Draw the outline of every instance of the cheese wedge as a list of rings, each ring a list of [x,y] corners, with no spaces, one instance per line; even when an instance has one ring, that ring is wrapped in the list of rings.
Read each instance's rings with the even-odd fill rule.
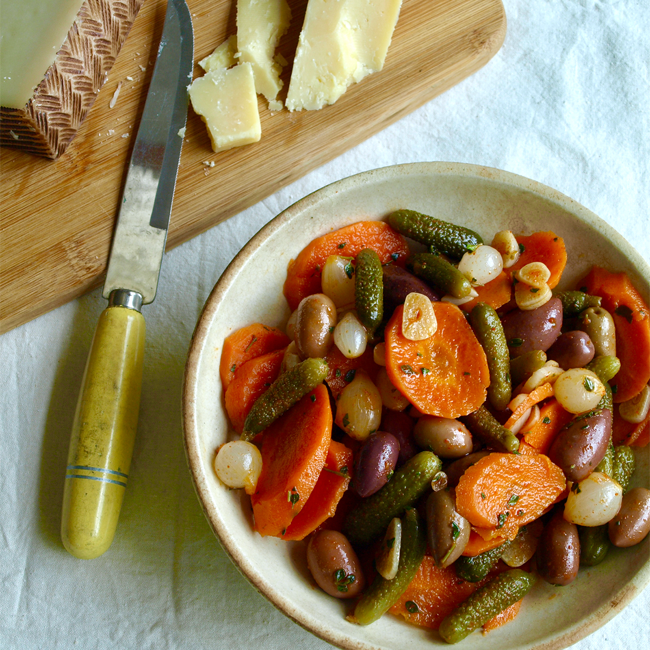
[[[294,62],[286,104],[289,110],[316,110],[333,103],[354,83],[358,83],[366,76],[383,68],[386,55],[399,14],[402,0],[309,0]]]
[[[207,127],[213,150],[217,152],[259,141],[261,136],[261,127],[252,65],[247,62],[228,69],[214,70],[194,80],[189,89],[189,95],[194,111],[201,116]]]
[[[239,63],[250,63],[253,69],[256,91],[270,101],[275,100],[283,84],[280,78],[282,67],[279,61],[274,58],[276,48],[280,39],[288,29],[291,16],[291,12],[286,0],[237,0],[237,44],[239,52],[237,56]]]
[[[233,66],[237,63],[236,52],[237,54],[237,37],[232,35],[214,50],[212,54],[198,62],[200,67],[207,72],[217,70],[221,70],[229,68]]]

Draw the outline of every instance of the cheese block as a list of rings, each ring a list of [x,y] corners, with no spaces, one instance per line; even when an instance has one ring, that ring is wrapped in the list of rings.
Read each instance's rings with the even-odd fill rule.
[[[233,34],[223,43],[216,48],[211,55],[199,61],[199,65],[203,70],[207,72],[215,70],[221,70],[229,68],[233,66],[237,63],[236,52],[237,54],[237,37]]]
[[[286,103],[289,110],[316,110],[333,103],[354,83],[358,83],[366,76],[383,68],[386,55],[399,14],[401,0],[309,0],[294,62]]]
[[[213,150],[217,152],[259,141],[261,136],[261,127],[252,64],[244,63],[229,69],[214,70],[194,80],[189,89],[190,101],[195,112],[201,116],[207,127]]]
[[[17,2],[2,0],[2,37],[0,41],[0,145],[16,147],[30,153],[55,159],[63,153],[84,120],[107,76],[144,0],[54,0],[21,0]]]
[[[256,90],[269,101],[275,100],[283,84],[280,78],[282,67],[279,61],[274,58],[276,48],[280,39],[286,32],[290,22],[291,12],[286,0],[237,0],[237,30],[238,62],[243,63],[250,63],[253,68]]]

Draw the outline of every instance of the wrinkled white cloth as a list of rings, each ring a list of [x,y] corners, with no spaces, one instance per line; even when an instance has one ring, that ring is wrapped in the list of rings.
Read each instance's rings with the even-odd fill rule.
[[[642,0],[505,0],[509,30],[503,47],[489,64],[464,82],[367,141],[253,207],[169,253],[164,261],[157,301],[144,309],[148,328],[140,421],[131,475],[116,539],[104,557],[91,561],[75,560],[64,551],[58,534],[68,442],[82,372],[97,319],[106,304],[97,290],[0,337],[0,647],[8,650],[217,648],[226,650],[299,648],[313,650],[331,647],[284,617],[250,586],[228,559],[205,521],[192,486],[182,447],[180,405],[183,367],[192,332],[207,295],[228,263],[255,232],[284,208],[323,185],[364,170],[399,163],[436,160],[473,163],[507,170],[553,187],[591,209],[617,229],[650,261],[650,88],[650,4]],[[622,614],[573,647],[582,650],[650,648],[650,589],[646,589]]]

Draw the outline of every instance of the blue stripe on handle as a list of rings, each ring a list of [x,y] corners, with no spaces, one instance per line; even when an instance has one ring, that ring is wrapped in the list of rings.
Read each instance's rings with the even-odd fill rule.
[[[67,479],[71,478],[86,479],[98,481],[108,483],[119,485],[125,488],[127,484],[124,482],[117,481],[110,479],[101,477],[97,477],[84,475],[68,474],[64,477]]]
[[[106,473],[128,478],[127,474],[108,469],[92,467],[88,466],[82,466],[70,465],[65,469],[70,470],[82,470],[98,472]]]

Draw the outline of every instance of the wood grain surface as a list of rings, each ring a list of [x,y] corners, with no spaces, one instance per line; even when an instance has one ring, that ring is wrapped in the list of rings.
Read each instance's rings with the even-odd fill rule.
[[[190,109],[167,245],[170,249],[254,204],[373,135],[477,71],[498,51],[505,37],[506,19],[501,0],[404,0],[383,71],[370,76],[354,86],[333,105],[319,111],[271,114],[260,97],[262,141],[215,155],[202,122]],[[166,0],[146,0],[108,79],[75,139],[61,158],[51,161],[9,149],[0,149],[0,334],[97,287],[104,277],[126,166],[151,75],[165,14]],[[194,23],[196,62],[235,31],[235,0],[188,0]],[[279,50],[289,62],[293,58],[307,0],[289,0],[293,15],[292,26],[281,42]],[[122,86],[115,107],[108,107],[119,82]],[[283,72],[285,97],[290,74],[290,65]],[[214,161],[214,167],[205,167],[204,161]]]

